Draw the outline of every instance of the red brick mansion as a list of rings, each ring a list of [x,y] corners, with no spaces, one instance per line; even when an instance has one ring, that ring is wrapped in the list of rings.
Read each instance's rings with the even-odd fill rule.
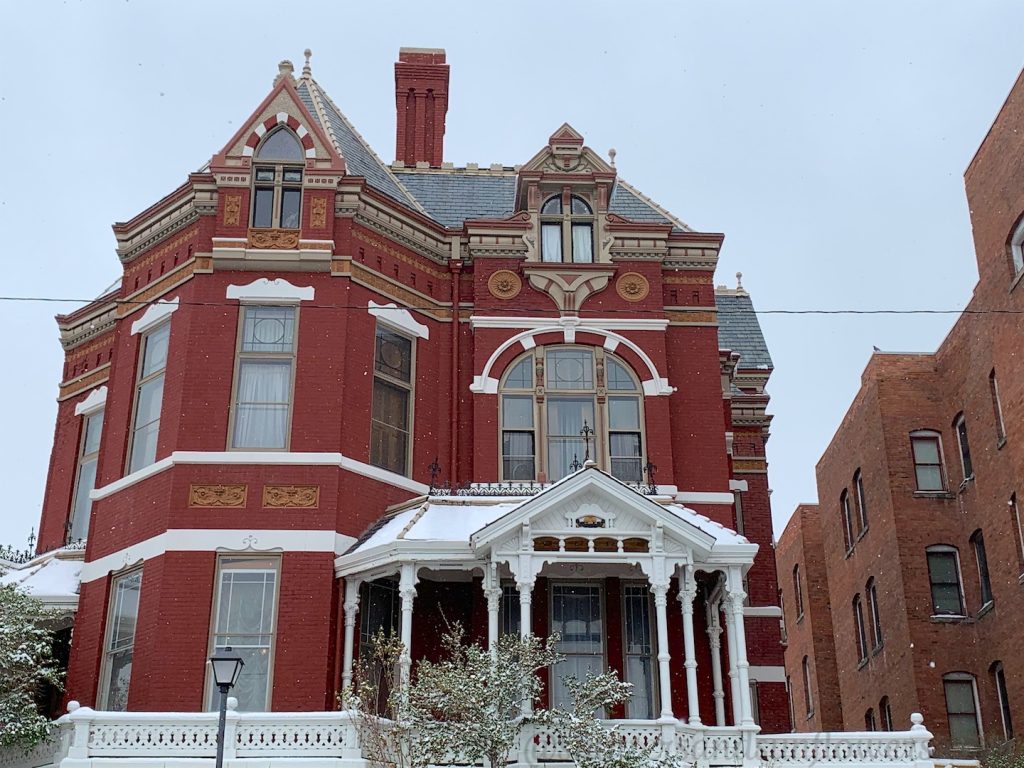
[[[380,627],[396,631],[411,648],[406,664],[437,655],[442,621],[458,619],[484,644],[504,633],[559,633],[566,658],[545,683],[548,703],[565,701],[563,675],[610,668],[634,685],[633,696],[615,717],[710,729],[789,731],[764,444],[770,424],[764,388],[773,367],[746,290],[715,288],[714,275],[723,235],[694,230],[632,186],[567,123],[537,140],[537,152],[508,166],[454,167],[443,154],[449,71],[443,50],[402,49],[396,68],[396,161],[383,163],[310,73],[283,61],[272,89],[238,131],[178,188],[114,229],[123,276],[106,294],[58,321],[65,353],[55,439],[38,542],[41,555],[84,538],[65,698],[96,710],[200,712],[215,703],[206,660],[218,647],[240,648],[246,663],[235,694],[239,713],[333,711],[364,639]]]

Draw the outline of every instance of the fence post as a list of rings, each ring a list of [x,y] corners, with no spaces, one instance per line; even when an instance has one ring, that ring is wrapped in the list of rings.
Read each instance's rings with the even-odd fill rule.
[[[916,712],[911,715],[912,725],[910,731],[911,737],[914,742],[914,762],[915,768],[931,768],[932,764],[931,755],[931,750],[928,744],[934,736],[923,726],[924,719],[922,714]]]

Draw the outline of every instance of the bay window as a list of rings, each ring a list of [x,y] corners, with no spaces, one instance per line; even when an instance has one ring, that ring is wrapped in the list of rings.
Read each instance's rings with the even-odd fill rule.
[[[525,354],[511,365],[502,382],[500,399],[501,469],[503,481],[533,481],[541,479],[542,472],[547,481],[556,481],[583,465],[589,459],[624,482],[642,482],[644,473],[643,405],[640,384],[624,363],[604,349],[585,346],[560,346],[536,349]]]
[[[288,446],[296,345],[297,311],[296,307],[254,305],[242,307],[241,327],[236,365],[234,402],[232,412],[231,447],[237,449],[285,450]]]

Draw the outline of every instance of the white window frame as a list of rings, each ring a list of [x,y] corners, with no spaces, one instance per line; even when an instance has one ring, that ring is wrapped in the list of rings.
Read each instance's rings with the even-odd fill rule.
[[[295,399],[295,388],[297,371],[300,312],[298,304],[292,303],[257,302],[242,302],[239,309],[235,349],[235,357],[228,429],[228,450],[249,451],[289,451]],[[239,405],[239,389],[244,361],[287,361],[290,366],[289,397],[288,408],[285,423],[285,438],[284,445],[280,447],[252,447],[236,444],[235,430]],[[249,352],[243,351],[246,315],[248,311],[268,307],[293,310],[292,349],[290,353],[268,352]]]
[[[101,663],[97,697],[97,708],[104,711],[109,707],[111,691],[108,679],[111,669],[111,657],[114,653],[123,651],[130,648],[133,661],[135,640],[137,636],[138,624],[138,617],[142,604],[143,568],[138,567],[112,575],[110,582],[110,593],[104,634],[102,659]],[[111,648],[117,613],[122,604],[119,585],[127,580],[135,577],[139,578],[139,600],[136,609],[136,626],[130,644],[116,649]],[[128,684],[130,693],[131,674],[129,674]],[[127,711],[128,698],[125,708]]]
[[[166,392],[166,375],[170,360],[171,327],[169,318],[150,327],[141,332],[137,356],[137,372],[134,385],[133,402],[129,432],[129,441],[126,459],[126,474],[138,471],[156,462],[159,450],[160,424],[162,420],[163,399]],[[144,386],[158,380],[162,379],[159,417],[156,421],[156,440],[152,460],[133,469],[135,451],[137,447],[136,434],[141,430],[137,422],[140,396]],[[166,331],[167,335],[167,354],[163,368],[144,375],[145,358],[150,340],[158,333]],[[154,422],[148,422],[145,426],[148,426]]]
[[[1013,277],[1015,278],[1024,272],[1024,218],[1021,219],[1012,235],[1010,243],[1011,259],[1011,263],[1013,270]]]
[[[102,445],[102,435],[104,424],[105,408],[102,406],[81,415],[79,447],[74,482],[65,538],[67,543],[78,540],[86,541],[92,504],[89,494],[95,487],[97,478],[99,453]],[[80,487],[83,465],[91,461],[96,463],[92,487],[87,488]],[[99,420],[99,433],[95,450],[86,452],[88,433],[94,418]],[[83,512],[85,519],[85,529],[80,536],[76,537],[72,535],[78,521],[78,505],[84,493],[84,506]]]
[[[624,682],[633,682],[628,679],[628,658],[633,657],[647,659],[651,670],[651,686],[648,705],[656,720],[659,697],[659,674],[657,658],[657,635],[656,616],[649,584],[645,582],[623,580],[620,584],[620,603],[621,635],[623,678]],[[628,652],[627,636],[626,595],[627,588],[640,589],[644,591],[645,604],[649,629],[648,643],[650,650],[648,654],[633,654]],[[632,719],[638,717],[631,712],[632,695],[625,703],[626,717]],[[603,619],[605,627],[605,652],[607,655],[607,615]]]
[[[385,422],[375,419],[373,409],[373,393],[378,379],[387,385],[406,390],[408,394],[406,410],[406,441],[404,463],[401,472],[396,473],[407,477],[411,477],[411,469],[415,447],[415,409],[417,373],[417,337],[389,322],[377,317],[374,329],[374,340],[371,367],[372,378],[371,382],[370,429],[368,452],[369,463],[386,471],[395,471],[374,462],[373,451],[373,423],[376,421],[387,426]],[[410,365],[409,382],[404,382],[397,378],[376,370],[377,358],[377,335],[380,330],[399,336],[410,343]]]
[[[915,485],[915,492],[923,494],[939,494],[948,492],[948,474],[946,470],[944,456],[941,433],[935,430],[924,429],[911,432],[909,436],[910,440],[911,456],[912,465],[914,469]],[[914,448],[915,440],[933,440],[937,446],[938,462],[940,477],[940,488],[921,489],[917,472],[917,466],[936,466],[931,464],[918,463]]]
[[[222,576],[229,572],[273,572],[275,576],[269,649],[268,654],[268,672],[266,694],[266,711],[271,711],[274,687],[274,670],[276,655],[278,620],[280,612],[280,600],[282,561],[280,557],[275,555],[246,555],[220,554],[217,559],[213,587],[212,613],[209,625],[208,656],[212,656],[220,646],[217,642],[217,635],[237,633],[219,632],[217,625],[222,597]],[[204,685],[206,705],[207,710],[215,710],[219,704],[219,692],[213,681],[212,671],[207,664],[207,673]],[[239,564],[246,561],[254,563],[272,562],[272,567],[249,567]]]
[[[972,674],[964,672],[953,672],[944,674],[942,678],[945,708],[947,717],[947,728],[949,721],[949,706],[945,688],[946,682],[970,682],[973,698],[975,720],[980,744],[976,747],[968,745],[951,745],[955,748],[968,749],[980,749],[985,747],[985,738],[981,713],[976,677]],[[950,727],[950,737],[952,743],[952,731]]]
[[[951,619],[966,618],[966,610],[967,606],[959,551],[955,546],[943,544],[937,544],[926,547],[926,569],[929,586],[929,596],[932,618]],[[949,553],[953,554],[957,577],[961,612],[957,614],[934,614],[934,599],[932,588],[931,570],[927,565],[927,556],[932,553]]]

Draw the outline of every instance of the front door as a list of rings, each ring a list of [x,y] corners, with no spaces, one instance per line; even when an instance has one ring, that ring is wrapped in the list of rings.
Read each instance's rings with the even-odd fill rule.
[[[588,672],[596,676],[605,671],[604,648],[603,599],[601,584],[565,584],[553,583],[551,590],[551,631],[560,634],[559,650],[566,658],[552,669],[552,705],[557,708],[571,708],[572,703],[564,682],[565,677],[574,677],[582,681],[587,677]]]

